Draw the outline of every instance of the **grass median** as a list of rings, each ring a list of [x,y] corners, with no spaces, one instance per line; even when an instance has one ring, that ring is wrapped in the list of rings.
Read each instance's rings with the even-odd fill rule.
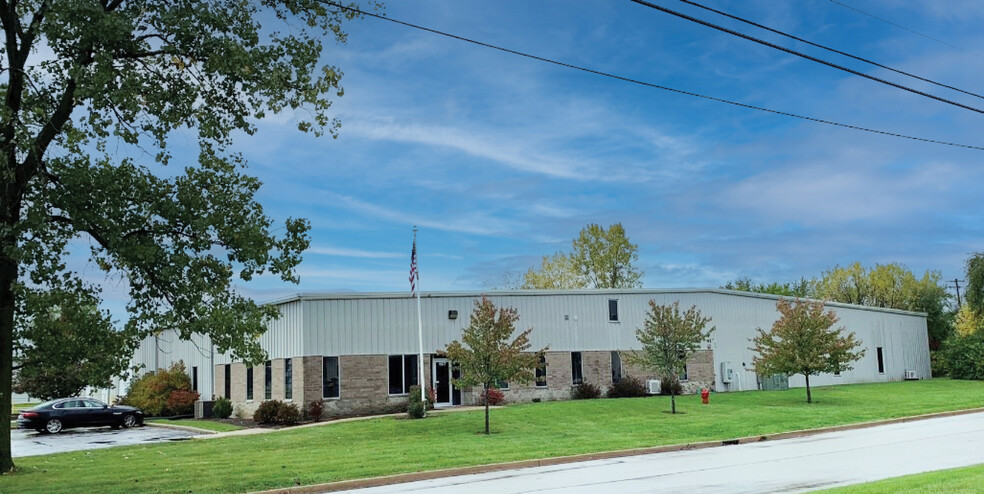
[[[976,494],[981,492],[984,487],[984,464],[968,467],[937,471],[894,478],[868,483],[822,491],[823,494],[932,494],[938,493],[957,494]]]
[[[0,491],[24,493],[73,492],[80,484],[95,492],[240,492],[410,472],[662,445],[726,439],[916,415],[984,406],[984,382],[932,380],[815,388],[815,405],[806,404],[804,390],[777,391],[712,394],[710,405],[702,405],[697,395],[678,398],[679,415],[669,415],[669,397],[550,402],[515,405],[492,411],[492,436],[481,435],[483,417],[481,411],[436,415],[420,421],[383,418],[256,435],[106,449],[18,459],[18,472],[0,477]]]
[[[168,419],[151,419],[146,422],[159,424],[185,426],[217,432],[226,432],[239,430],[243,428],[233,424],[211,420],[201,419],[178,419],[174,420]]]

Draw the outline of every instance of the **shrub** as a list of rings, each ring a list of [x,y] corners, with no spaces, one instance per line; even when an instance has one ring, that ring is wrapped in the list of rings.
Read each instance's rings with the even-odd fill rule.
[[[600,398],[601,394],[600,389],[596,386],[588,382],[584,382],[576,387],[572,390],[572,399],[595,399]]]
[[[647,391],[645,383],[641,379],[631,376],[625,376],[618,382],[612,384],[607,393],[607,398],[639,397],[643,397],[647,395]]]
[[[427,405],[427,409],[430,410],[434,409],[434,405],[436,401],[436,393],[433,387],[427,386],[426,391]]]
[[[947,364],[944,352],[941,348],[941,350],[930,351],[931,371],[931,377],[936,378],[943,377],[947,377]]]
[[[407,417],[411,419],[420,419],[425,417],[426,413],[426,404],[421,400],[420,393],[421,395],[421,390],[419,386],[413,386],[409,389],[409,393],[407,409]]]
[[[505,397],[501,390],[494,388],[490,388],[483,393],[483,405],[486,399],[487,399],[489,406],[497,406],[505,402]]]
[[[293,425],[300,421],[301,417],[299,408],[294,404],[287,404],[278,402],[280,405],[275,418],[275,422],[280,425]]]
[[[174,391],[191,391],[191,378],[186,374],[183,362],[179,361],[167,369],[159,369],[155,372],[148,372],[132,383],[127,393],[126,402],[140,409],[148,416],[157,416],[174,415],[176,412],[168,406],[168,399]],[[174,404],[181,404],[180,400]]]
[[[660,386],[660,393],[663,395],[678,395],[682,394],[682,386],[678,379],[662,378]]]
[[[213,405],[212,411],[212,415],[217,418],[221,419],[225,419],[229,418],[232,414],[233,408],[231,402],[227,398],[221,397],[216,399]]]
[[[185,415],[194,413],[194,404],[199,398],[199,393],[195,391],[178,389],[171,391],[166,400],[166,409],[173,415]]]
[[[284,404],[278,400],[270,400],[262,402],[253,414],[253,419],[256,423],[263,424],[269,424],[276,423],[278,413]]]
[[[951,379],[984,380],[984,332],[979,331],[966,335],[960,335],[956,334],[947,339],[943,352],[946,370]]]
[[[323,418],[324,414],[324,401],[319,399],[308,403],[304,411],[304,415],[310,420],[318,422]]]

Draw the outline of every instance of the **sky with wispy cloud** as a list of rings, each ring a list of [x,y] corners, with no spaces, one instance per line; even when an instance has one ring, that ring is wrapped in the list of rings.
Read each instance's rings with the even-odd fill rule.
[[[345,93],[333,107],[342,124],[337,140],[298,133],[291,114],[261,122],[257,135],[238,142],[252,173],[265,182],[259,198],[276,218],[308,217],[313,227],[298,287],[265,277],[242,287],[260,301],[296,291],[406,291],[412,226],[419,226],[418,253],[424,291],[480,289],[506,271],[523,272],[543,256],[566,248],[585,224],[622,222],[638,250],[645,287],[715,287],[742,275],[760,281],[785,281],[814,276],[836,264],[902,262],[914,270],[937,269],[947,278],[961,277],[967,254],[984,249],[984,152],[915,142],[816,124],[640,86],[518,57],[370,18],[349,23],[347,45],[328,44],[324,59],[342,69]],[[984,146],[984,116],[869,81],[625,1],[402,0],[386,2],[387,16],[533,54],[649,82],[759,106],[893,132]],[[975,1],[905,2],[898,0],[848,0],[844,2],[954,45],[935,42],[824,0],[706,0],[706,4],[841,50],[970,91],[984,93],[984,3]],[[882,77],[982,108],[984,101],[874,68],[717,17],[672,0],[657,3]]]

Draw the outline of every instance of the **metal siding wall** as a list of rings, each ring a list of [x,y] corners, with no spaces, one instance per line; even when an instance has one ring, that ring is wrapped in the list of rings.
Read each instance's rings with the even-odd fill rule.
[[[213,393],[213,383],[210,359],[210,339],[201,335],[193,335],[192,341],[181,340],[175,331],[168,330],[161,332],[157,345],[153,336],[144,339],[134,355],[131,363],[144,366],[137,373],[141,375],[154,370],[155,354],[158,368],[167,368],[182,360],[189,378],[193,377],[192,367],[198,366],[198,391],[203,399],[209,399]],[[120,394],[126,394],[130,382],[120,383]]]

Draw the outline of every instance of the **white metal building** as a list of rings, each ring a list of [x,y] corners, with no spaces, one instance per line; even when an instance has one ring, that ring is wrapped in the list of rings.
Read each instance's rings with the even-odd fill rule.
[[[391,404],[406,396],[407,380],[401,386],[392,382],[401,376],[393,362],[404,362],[417,352],[416,302],[406,293],[338,293],[330,294],[302,294],[270,302],[280,308],[281,316],[259,340],[272,362],[252,369],[213,352],[207,337],[181,342],[170,332],[144,341],[133,360],[148,370],[182,360],[203,398],[225,395],[246,406],[266,398],[308,401],[325,397],[344,405],[348,400]],[[651,299],[660,304],[680,303],[682,309],[695,305],[717,328],[701,357],[687,365],[694,386],[709,386],[718,392],[755,389],[761,385],[751,366],[753,352],[748,348],[757,328],[768,329],[779,316],[775,307],[777,296],[717,289],[516,291],[487,293],[495,304],[516,307],[520,316],[518,328],[532,328],[532,349],[548,347],[547,374],[541,382],[524,387],[515,385],[506,392],[507,400],[556,399],[567,397],[579,378],[605,388],[625,370],[614,352],[640,349],[634,331],[642,325]],[[827,303],[840,317],[839,325],[856,334],[867,353],[852,369],[839,375],[822,375],[810,378],[813,385],[888,381],[930,377],[930,361],[925,313]],[[428,385],[449,385],[441,353],[449,342],[458,339],[481,292],[424,292],[421,297]],[[789,386],[804,386],[803,376],[791,376]]]

